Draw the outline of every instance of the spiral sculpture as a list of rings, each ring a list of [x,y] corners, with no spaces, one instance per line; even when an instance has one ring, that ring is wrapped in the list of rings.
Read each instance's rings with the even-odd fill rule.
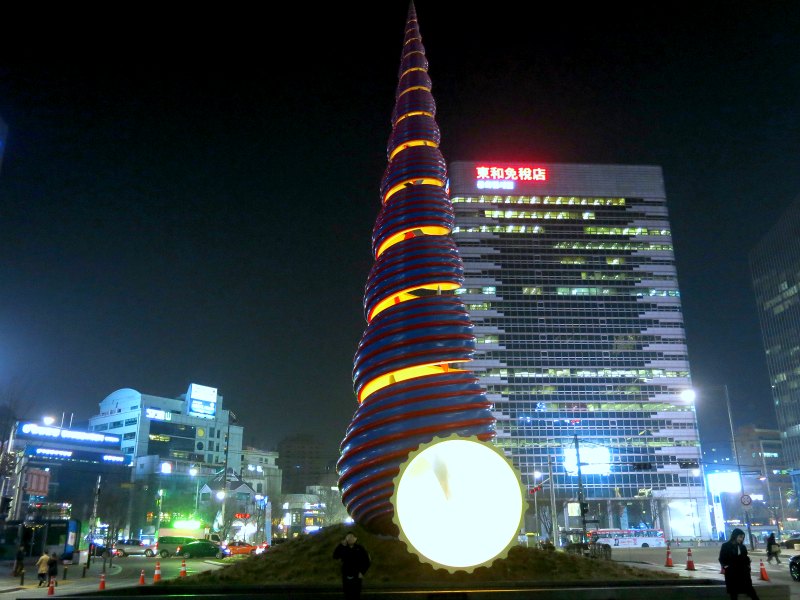
[[[475,348],[474,330],[465,306],[454,292],[463,284],[463,264],[451,235],[455,217],[447,188],[447,168],[439,147],[440,138],[426,57],[412,1],[409,8],[387,152],[388,163],[380,187],[382,207],[374,225],[372,240],[374,263],[365,286],[364,307],[367,326],[355,353],[353,378],[358,407],[341,445],[337,467],[343,502],[352,518],[369,531],[401,537],[415,552],[414,543],[404,537],[404,528],[396,509],[399,477],[414,457],[436,442],[447,440],[452,442],[467,441],[487,445],[494,456],[503,456],[489,443],[495,438],[495,417],[476,376],[463,365],[472,359]],[[458,468],[443,459],[421,457],[414,472],[423,464],[431,466],[437,493],[451,502]],[[419,553],[421,558],[437,567],[471,569],[472,565],[449,565],[446,559]],[[515,482],[521,500],[519,478],[514,470]],[[452,506],[444,512],[453,515]]]

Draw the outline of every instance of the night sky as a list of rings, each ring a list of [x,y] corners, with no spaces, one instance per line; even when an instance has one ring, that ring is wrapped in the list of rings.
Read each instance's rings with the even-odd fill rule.
[[[232,8],[216,14],[169,15],[143,14],[96,29],[58,27],[0,65],[0,114],[10,129],[0,180],[0,393],[22,399],[20,416],[69,413],[85,421],[106,395],[122,387],[174,398],[193,382],[217,387],[245,426],[246,441],[271,449],[287,433],[313,433],[334,453],[356,407],[351,380],[352,356],[366,324],[360,307],[369,266],[371,229],[376,217],[408,3],[392,2],[284,6],[279,20]],[[800,191],[800,3],[607,4],[591,9],[511,2],[466,9],[464,4],[417,0],[416,7],[429,62],[445,159],[638,164],[659,164],[664,171],[694,383],[698,386],[729,385],[735,423],[776,426],[747,260],[748,253]],[[697,399],[704,447],[723,443],[728,418],[719,392]]]

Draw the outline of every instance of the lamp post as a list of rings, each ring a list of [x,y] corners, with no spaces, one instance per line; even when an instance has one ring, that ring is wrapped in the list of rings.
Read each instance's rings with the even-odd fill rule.
[[[740,486],[742,504],[744,519],[746,524],[751,550],[754,550],[754,541],[751,530],[751,525],[749,516],[749,512],[745,504],[746,497],[742,470],[737,447],[731,409],[729,391],[726,383],[721,386],[708,386],[711,387],[721,387],[724,392],[727,413],[731,436],[731,440],[734,458],[736,464]],[[696,392],[692,389],[687,389],[682,392],[683,397],[693,400],[696,398]]]
[[[227,429],[225,441],[224,456],[223,493],[221,511],[221,523],[223,532],[226,538],[228,534],[226,522],[226,506],[228,494],[228,465],[229,457],[230,435],[230,428],[232,421],[235,422],[237,418],[234,412],[228,409],[227,420]]]
[[[162,517],[162,506],[164,489],[158,489],[157,494],[157,513],[155,530],[155,534],[158,538]]]
[[[196,514],[199,506],[199,485],[200,481],[198,477],[199,472],[198,468],[193,466],[189,470],[190,476],[196,479],[196,484],[195,499],[194,508]]]
[[[536,490],[534,494],[534,521],[536,529],[535,533],[538,539],[540,533],[540,529],[538,513],[538,490]],[[533,475],[534,477],[534,488],[538,487],[537,486],[537,481],[542,475],[542,473],[538,471],[534,471]]]

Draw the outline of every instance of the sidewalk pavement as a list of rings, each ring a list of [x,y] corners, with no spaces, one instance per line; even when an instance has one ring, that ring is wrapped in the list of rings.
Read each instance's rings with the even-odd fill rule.
[[[98,562],[93,561],[84,576],[84,565],[73,564],[59,565],[59,573],[57,581],[57,590],[65,586],[71,588],[73,592],[98,589],[100,575],[103,571],[102,559]],[[24,583],[21,585],[22,576],[12,576],[14,561],[0,561],[0,594],[38,589],[47,589],[46,585],[39,587],[39,583],[35,561],[26,559],[24,566]],[[106,576],[112,575],[120,569],[119,565],[112,564],[111,568],[106,570]],[[65,565],[67,569],[67,579],[63,579]]]

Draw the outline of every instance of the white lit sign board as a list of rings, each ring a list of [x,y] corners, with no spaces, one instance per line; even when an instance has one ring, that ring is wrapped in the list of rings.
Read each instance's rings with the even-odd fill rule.
[[[171,412],[153,408],[145,408],[145,414],[146,418],[163,421],[167,421],[171,420]]]
[[[217,400],[218,396],[217,389],[192,383],[189,387],[187,394],[187,402],[189,406],[188,414],[196,416],[213,417],[216,415],[217,407]]]
[[[39,425],[34,423],[23,423],[18,426],[17,433],[17,437],[22,438],[45,439],[57,440],[70,443],[86,443],[95,444],[120,445],[120,436],[110,435],[94,432],[88,432],[69,429],[64,429]]]

